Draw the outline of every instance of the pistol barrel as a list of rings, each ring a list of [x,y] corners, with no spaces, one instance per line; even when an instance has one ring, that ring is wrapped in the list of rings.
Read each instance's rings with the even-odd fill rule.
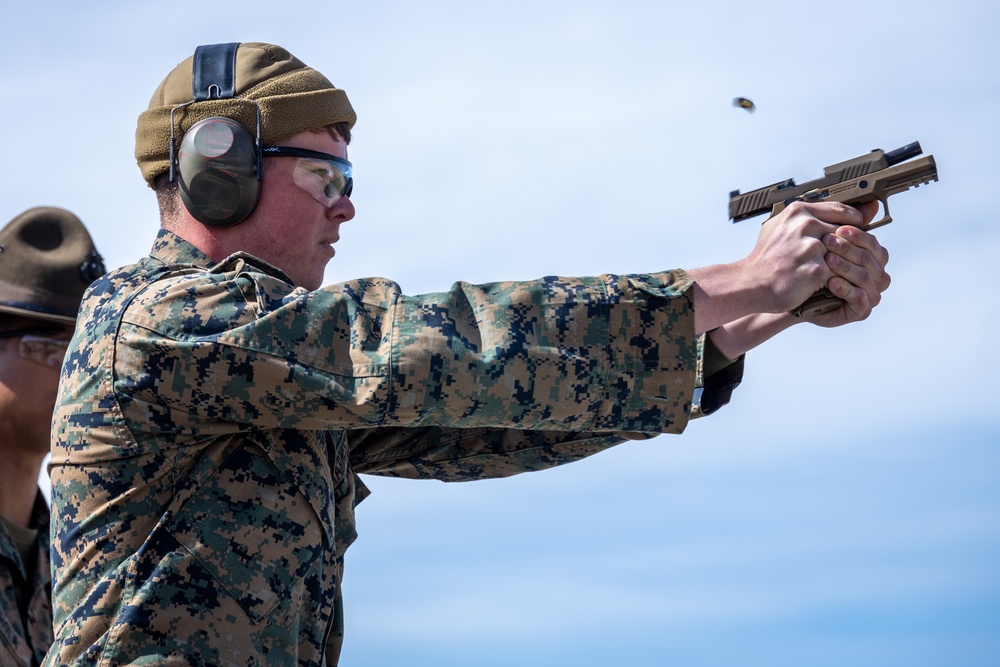
[[[919,142],[914,142],[885,154],[885,157],[889,167],[916,156],[922,154],[922,150]]]

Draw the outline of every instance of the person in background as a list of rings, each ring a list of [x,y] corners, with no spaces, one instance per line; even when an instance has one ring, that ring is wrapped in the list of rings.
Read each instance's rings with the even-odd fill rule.
[[[24,667],[40,664],[53,640],[49,556],[49,509],[37,483],[44,458],[49,452],[51,420],[63,358],[75,325],[77,310],[86,286],[105,272],[102,261],[83,223],[70,211],[52,207],[37,207],[20,214],[0,230],[0,665]]]

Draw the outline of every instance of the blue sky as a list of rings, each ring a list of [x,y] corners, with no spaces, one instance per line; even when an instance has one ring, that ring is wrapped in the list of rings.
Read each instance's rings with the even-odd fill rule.
[[[1000,304],[994,285],[1000,239],[992,203],[997,187],[1000,11],[993,2],[876,1],[850,6],[810,2],[706,3],[595,2],[365,2],[363,7],[322,5],[299,17],[281,14],[274,3],[22,3],[7,9],[0,32],[10,54],[0,73],[0,118],[8,129],[0,170],[1,218],[43,203],[71,208],[88,224],[109,265],[129,263],[147,252],[157,226],[156,207],[132,159],[135,120],[163,76],[202,43],[264,40],[281,44],[347,90],[360,116],[350,154],[355,167],[357,218],[343,227],[328,282],[373,275],[390,277],[412,294],[446,289],[452,282],[649,271],[733,261],[751,250],[759,223],[729,224],[726,195],[792,177],[802,181],[821,176],[823,167],[876,148],[892,149],[918,139],[937,160],[942,180],[892,199],[893,224],[878,232],[891,254],[892,287],[869,321],[838,331],[799,326],[748,355],[746,380],[727,409],[677,435],[626,445],[566,468],[501,480],[459,485],[366,478],[374,493],[358,510],[361,538],[347,554],[347,665],[886,665],[1000,665],[1000,413],[995,385]],[[734,96],[750,96],[759,109],[751,115],[730,105]]]

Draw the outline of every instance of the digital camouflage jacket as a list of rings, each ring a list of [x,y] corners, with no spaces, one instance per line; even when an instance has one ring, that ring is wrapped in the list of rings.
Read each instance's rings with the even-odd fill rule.
[[[483,285],[455,284],[449,292],[410,297],[385,279],[361,279],[309,292],[292,286],[282,272],[242,252],[216,264],[181,238],[161,229],[149,258],[101,278],[85,295],[74,340],[66,357],[53,425],[53,546],[55,643],[46,664],[287,665],[336,663],[343,630],[340,584],[344,552],[355,538],[354,509],[367,493],[358,472],[462,482],[558,466],[613,446],[629,435],[681,432],[689,418],[703,357],[702,342],[694,333],[691,279],[682,271],[648,275],[554,278]]]
[[[7,667],[29,667],[40,663],[53,640],[49,548],[49,509],[40,492],[36,498],[33,514],[33,524],[38,530],[38,547],[37,558],[33,568],[25,568],[14,541],[0,521],[0,665]],[[23,622],[17,598],[18,588],[26,598],[26,618]]]

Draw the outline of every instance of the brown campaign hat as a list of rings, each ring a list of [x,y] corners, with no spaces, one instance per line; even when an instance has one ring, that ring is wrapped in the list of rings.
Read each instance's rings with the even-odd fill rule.
[[[85,289],[95,280],[105,273],[105,267],[86,228],[76,215],[64,209],[53,207],[36,207],[21,213],[0,230],[0,313],[10,313],[73,326]]]

